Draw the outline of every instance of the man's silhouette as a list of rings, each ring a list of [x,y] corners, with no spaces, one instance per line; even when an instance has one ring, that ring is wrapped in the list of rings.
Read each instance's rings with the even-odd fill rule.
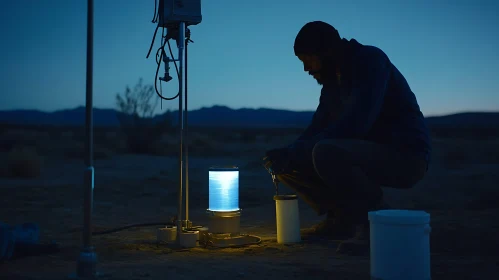
[[[428,167],[431,150],[429,133],[415,96],[404,77],[392,63],[384,52],[376,47],[363,45],[355,40],[342,39],[336,29],[327,23],[316,21],[305,24],[295,39],[294,50],[297,57],[303,62],[304,68],[322,87],[319,104],[310,125],[296,141],[287,147],[268,151],[264,159],[266,168],[275,174],[278,180],[292,189],[320,215],[326,214],[326,220],[303,234],[308,235],[314,234],[344,240],[337,249],[341,252],[346,252],[361,245],[368,245],[369,232],[367,216],[368,211],[385,208],[381,186],[403,189],[411,188],[424,177]]]

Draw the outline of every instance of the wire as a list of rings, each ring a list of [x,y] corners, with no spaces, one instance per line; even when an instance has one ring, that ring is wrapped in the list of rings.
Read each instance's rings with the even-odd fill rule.
[[[156,93],[162,100],[173,100],[177,98],[180,94],[180,89],[175,96],[171,97],[164,97],[162,94],[162,86],[159,92],[157,85],[159,72],[161,65],[162,58],[163,58],[165,43],[169,43],[168,44],[170,51],[170,53],[174,62],[177,74],[178,79],[180,80],[180,74],[171,49],[168,39],[164,34],[165,29],[163,26],[162,33],[162,42],[161,47],[157,49],[156,55],[156,59],[157,67],[155,75],[155,79],[154,86]],[[158,23],[155,30],[148,52],[145,59],[149,58],[152,49],[156,38],[157,32],[161,24]],[[160,10],[157,7],[157,1],[155,0],[155,11],[154,13],[158,18]],[[158,52],[162,52],[159,55],[158,59]],[[152,20],[155,22],[155,19]],[[161,80],[160,83],[161,86]]]
[[[173,100],[177,98],[180,94],[179,90],[176,95],[172,97],[164,97],[162,94],[162,88],[160,93],[157,86],[159,72],[161,64],[162,59],[164,54],[164,51],[165,43],[168,43],[169,48],[170,46],[168,39],[163,35],[162,34],[162,38],[164,39],[164,41],[161,46],[157,51],[156,54],[156,59],[157,67],[155,75],[155,80],[154,85],[156,93],[162,100]],[[170,47],[170,51],[172,58],[174,61],[178,79],[180,80],[180,74],[177,66],[172,52]],[[162,33],[164,34],[164,27]]]
[[[150,57],[149,56],[153,47],[155,40],[157,32],[159,28],[159,23],[156,27],[153,37],[153,38],[150,45],[148,52],[147,56],[146,54],[146,59]]]
[[[113,233],[121,231],[132,228],[142,227],[157,226],[175,226],[177,225],[173,222],[164,222],[162,223],[157,222],[153,223],[146,223],[132,224],[125,226],[115,228],[107,230],[96,232],[92,232],[93,236],[97,235],[101,235]]]
[[[154,0],[154,13],[152,21],[152,23],[155,23],[156,21],[157,16],[159,13],[157,10],[157,0]]]
[[[157,84],[159,71],[164,53],[165,42],[166,43],[168,43],[169,50],[172,57],[173,62],[174,62],[177,74],[177,78],[178,78],[180,82],[180,74],[172,52],[168,38],[167,39],[165,35],[161,35],[164,40],[164,41],[162,45],[157,51],[156,57],[157,67],[155,77],[155,89],[157,94],[161,99],[168,100],[173,100],[180,96],[180,89],[175,96],[171,97],[164,97],[161,92],[158,91]],[[159,59],[158,57],[158,53],[161,52],[159,55]],[[164,34],[164,27],[162,33]]]
[[[240,235],[240,237],[247,237],[255,239],[255,241],[236,244],[222,245],[217,245],[216,242],[217,238],[209,237],[206,243],[202,244],[205,249],[209,247],[214,248],[242,248],[251,245],[257,245],[262,242],[262,238],[252,235],[246,234],[244,235]],[[165,222],[161,223],[157,222],[153,223],[146,223],[132,224],[125,226],[97,232],[92,232],[92,236],[102,235],[114,233],[128,229],[133,228],[143,227],[158,226],[177,226],[175,221],[171,221],[169,222]],[[198,230],[204,227],[202,226],[194,226],[188,230]]]

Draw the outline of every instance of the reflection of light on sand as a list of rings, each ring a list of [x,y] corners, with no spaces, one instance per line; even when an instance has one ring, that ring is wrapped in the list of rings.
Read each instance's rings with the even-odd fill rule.
[[[239,171],[209,171],[209,210],[214,211],[234,211],[239,210],[238,199],[238,179]]]

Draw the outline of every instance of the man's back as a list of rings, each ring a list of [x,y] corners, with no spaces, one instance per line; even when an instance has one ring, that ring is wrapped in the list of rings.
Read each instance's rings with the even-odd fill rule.
[[[305,139],[322,130],[326,131],[324,138],[352,138],[369,140],[377,143],[386,144],[410,151],[417,154],[429,157],[431,146],[429,132],[423,115],[420,109],[415,96],[404,77],[400,72],[390,61],[384,52],[378,48],[360,44],[354,40],[350,40],[349,69],[342,74],[343,79],[339,84],[333,76],[330,83],[325,83],[321,93],[320,103],[313,121],[314,132],[300,138]]]
[[[429,132],[423,115],[421,111],[416,98],[405,78],[397,68],[390,62],[388,57],[378,48],[371,46],[364,46],[360,49],[373,55],[378,55],[386,58],[389,62],[389,74],[384,95],[383,101],[381,105],[380,112],[369,133],[367,138],[374,141],[378,140],[387,144],[392,144],[399,147],[406,148],[417,153],[421,152],[430,154],[431,146]]]

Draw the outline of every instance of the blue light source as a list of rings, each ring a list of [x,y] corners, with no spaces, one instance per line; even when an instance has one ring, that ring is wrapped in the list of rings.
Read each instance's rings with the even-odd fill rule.
[[[222,212],[239,211],[239,172],[237,167],[219,168],[214,167],[209,169],[209,210],[212,211]]]

